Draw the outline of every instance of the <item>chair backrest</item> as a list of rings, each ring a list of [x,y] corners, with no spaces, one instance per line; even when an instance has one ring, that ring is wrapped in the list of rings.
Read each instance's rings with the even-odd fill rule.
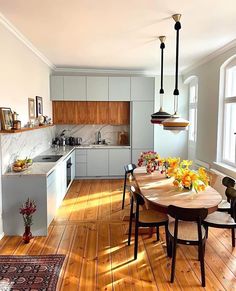
[[[136,205],[140,206],[138,205],[144,205],[145,203],[144,199],[137,189],[137,188],[132,185],[130,189],[132,191],[130,191],[133,198],[136,204]]]
[[[133,174],[133,172],[136,167],[136,165],[134,164],[129,164],[124,166],[125,172],[126,174],[130,173]]]
[[[235,180],[227,176],[222,179],[222,183],[225,187],[229,188],[227,187],[234,187],[235,185]]]
[[[168,214],[174,218],[178,220],[189,221],[194,221],[198,222],[199,221],[203,221],[206,217],[208,213],[208,210],[204,208],[186,208],[178,207],[173,205],[169,205],[171,206],[168,206]]]
[[[231,215],[234,219],[236,222],[236,189],[232,188],[233,187],[228,187],[226,190],[226,195],[229,200],[231,207],[231,212],[230,210]]]

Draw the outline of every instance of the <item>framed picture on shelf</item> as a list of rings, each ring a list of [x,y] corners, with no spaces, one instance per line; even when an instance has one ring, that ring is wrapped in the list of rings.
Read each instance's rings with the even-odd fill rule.
[[[36,117],[38,117],[42,115],[43,115],[43,98],[39,96],[36,96]]]
[[[12,129],[13,125],[13,121],[11,108],[4,107],[0,107],[0,113],[1,129],[4,130],[8,130]]]
[[[32,98],[28,98],[28,108],[29,116],[29,120],[35,119],[35,100]]]

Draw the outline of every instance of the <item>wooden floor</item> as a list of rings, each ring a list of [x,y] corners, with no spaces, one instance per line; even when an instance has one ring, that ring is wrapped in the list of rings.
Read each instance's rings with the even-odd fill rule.
[[[139,251],[137,260],[133,262],[133,244],[128,247],[126,234],[127,222],[122,221],[123,215],[129,211],[128,198],[125,211],[121,211],[122,186],[122,180],[82,180],[74,182],[62,204],[55,219],[50,226],[48,237],[36,237],[28,244],[23,244],[20,237],[4,237],[0,242],[0,254],[34,255],[59,253],[67,255],[58,284],[58,290],[143,290],[205,290],[201,288],[199,263],[197,259],[197,252],[194,246],[178,246],[175,284],[169,284],[171,260],[166,255],[163,229],[161,229],[161,242],[155,242],[155,234],[152,238],[145,234],[139,237]],[[236,249],[232,250],[230,232],[226,230],[214,230],[210,229],[209,238],[207,242],[205,258],[206,268],[206,290],[236,290]]]

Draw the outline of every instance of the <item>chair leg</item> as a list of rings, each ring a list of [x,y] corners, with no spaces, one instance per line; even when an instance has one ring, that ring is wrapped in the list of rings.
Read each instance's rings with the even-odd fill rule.
[[[235,230],[233,227],[231,231],[232,231],[232,247],[235,247]]]
[[[170,239],[168,233],[168,224],[165,224],[165,230],[166,240],[167,252],[167,256],[170,257],[171,257],[171,252]]]
[[[128,245],[130,245],[131,238],[132,228],[133,213],[133,197],[131,197],[130,213],[129,223],[129,227],[128,240]]]
[[[156,233],[157,241],[159,241],[160,240],[159,235],[159,226],[156,226]]]
[[[172,242],[172,259],[171,274],[171,283],[175,282],[174,281],[175,272],[176,256],[176,255],[177,239],[173,239]]]
[[[123,194],[122,205],[122,209],[124,209],[125,198],[126,190],[127,175],[128,174],[125,174],[124,181]]]
[[[208,236],[208,226],[206,224],[205,226],[206,236],[205,234],[207,240]]]
[[[135,238],[134,253],[134,260],[138,259],[137,258],[138,250],[138,234],[139,230],[138,223],[136,220],[135,227]]]
[[[200,261],[201,273],[202,283],[202,287],[205,287],[205,274],[204,259],[204,245],[202,244],[200,244],[199,249],[199,255]]]

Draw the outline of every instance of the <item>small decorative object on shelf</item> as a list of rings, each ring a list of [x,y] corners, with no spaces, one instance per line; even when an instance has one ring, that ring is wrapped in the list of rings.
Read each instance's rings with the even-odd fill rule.
[[[142,152],[139,159],[138,160],[138,165],[139,167],[145,164],[147,173],[149,174],[153,172],[157,169],[158,165],[159,158],[160,158],[158,154],[156,152],[152,151],[147,151],[149,152]]]
[[[4,107],[0,107],[0,118],[1,126],[1,130],[11,130],[13,126],[13,118],[11,108]]]
[[[192,161],[187,160],[183,160],[180,164],[178,168],[174,171],[173,175],[175,179],[173,182],[174,186],[180,189],[184,189],[195,190],[196,194],[197,193],[201,191],[204,191],[206,187],[207,187],[209,182],[209,178],[204,168],[200,167],[197,171],[189,169],[190,168],[188,167],[192,165]]]
[[[29,243],[29,242],[32,237],[31,229],[30,228],[33,223],[32,215],[36,210],[36,206],[35,201],[28,198],[26,202],[24,203],[20,209],[20,214],[22,214],[24,222],[25,227],[25,231],[23,235],[23,240],[25,243]]]

